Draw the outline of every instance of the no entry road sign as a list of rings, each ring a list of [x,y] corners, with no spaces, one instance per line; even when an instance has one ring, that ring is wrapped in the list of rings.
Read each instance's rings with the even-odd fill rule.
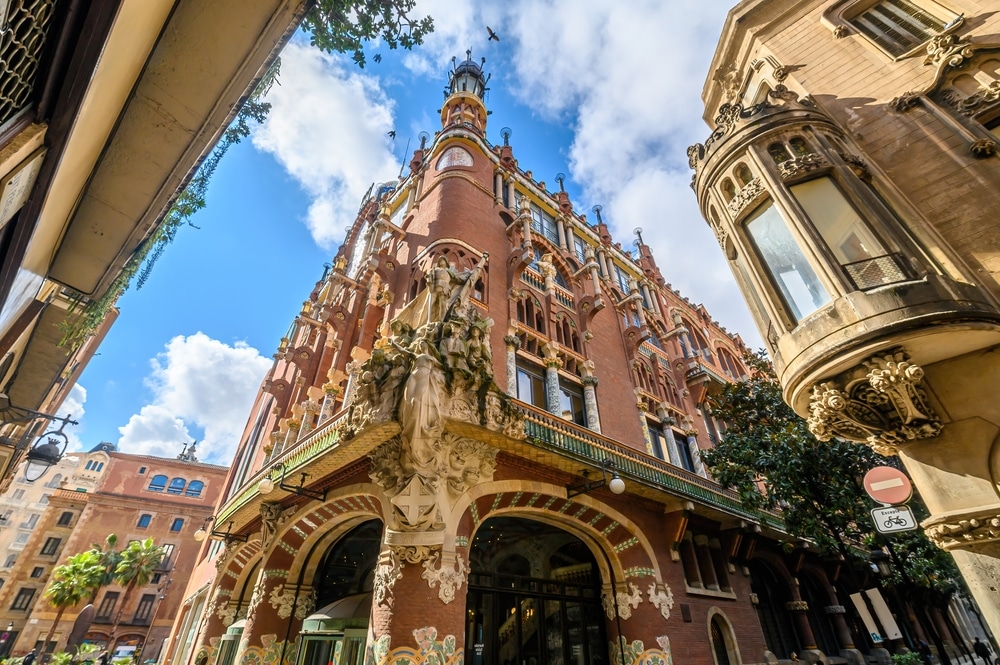
[[[877,502],[887,505],[895,505],[907,503],[912,494],[912,486],[907,476],[897,469],[887,466],[877,466],[867,472],[863,480],[864,487],[869,496]]]

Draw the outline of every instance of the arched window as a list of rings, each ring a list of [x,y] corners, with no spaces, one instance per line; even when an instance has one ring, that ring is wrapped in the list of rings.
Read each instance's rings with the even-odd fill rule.
[[[93,466],[94,462],[92,460],[87,462],[85,466],[85,470],[91,470]]]
[[[808,146],[803,138],[797,136],[792,138],[788,141],[790,146],[797,156],[806,156],[810,151]]]
[[[95,470],[98,471],[102,471],[105,463],[101,462],[99,463],[98,463]]]
[[[170,482],[167,492],[171,494],[182,494],[184,490],[186,483],[185,479],[181,478],[173,478]]]
[[[768,153],[776,164],[780,164],[791,159],[791,156],[785,146],[779,142],[774,142],[768,148]]]
[[[185,493],[186,496],[196,497],[200,496],[203,490],[204,482],[195,480],[190,482],[187,486]]]
[[[734,184],[729,178],[725,178],[721,184],[721,189],[724,199],[728,202],[732,201],[736,195],[736,189]]]
[[[736,166],[734,174],[741,187],[746,186],[753,178],[751,171],[745,164],[741,163]]]
[[[148,487],[148,491],[154,491],[159,492],[163,491],[166,487],[167,482],[168,478],[164,475],[157,475],[152,478]]]

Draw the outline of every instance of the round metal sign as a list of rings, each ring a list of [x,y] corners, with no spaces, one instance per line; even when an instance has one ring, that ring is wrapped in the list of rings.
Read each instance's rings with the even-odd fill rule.
[[[876,501],[888,505],[905,504],[912,496],[912,485],[908,477],[901,471],[895,468],[887,466],[878,466],[867,472],[863,480],[864,487],[869,496]]]

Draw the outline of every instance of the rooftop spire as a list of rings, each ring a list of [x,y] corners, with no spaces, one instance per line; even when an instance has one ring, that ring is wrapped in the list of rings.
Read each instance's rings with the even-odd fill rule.
[[[483,67],[487,59],[481,58],[479,62],[474,62],[471,56],[471,50],[466,50],[466,60],[459,62],[456,57],[452,59],[453,68],[449,75],[449,84],[445,90],[446,100],[444,106],[441,110],[443,128],[459,125],[470,127],[481,133],[485,132],[487,111],[483,101],[490,75],[484,74]]]

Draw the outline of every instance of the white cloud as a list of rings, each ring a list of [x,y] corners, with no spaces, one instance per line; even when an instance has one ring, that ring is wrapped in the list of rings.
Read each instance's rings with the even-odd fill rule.
[[[177,336],[168,342],[164,351],[151,361],[153,371],[146,381],[154,396],[154,400],[120,428],[119,449],[124,452],[168,456],[179,454],[183,445],[194,438],[188,431],[194,427],[204,432],[198,446],[198,457],[203,460],[226,464],[231,460],[259,385],[270,364],[257,350],[241,342],[229,346],[200,332],[190,336]]]
[[[510,89],[550,117],[567,117],[575,129],[569,156],[571,177],[584,188],[586,198],[604,205],[604,215],[618,241],[629,245],[633,228],[640,225],[666,280],[685,295],[704,303],[712,315],[755,347],[761,342],[721,251],[702,218],[689,184],[692,174],[687,165],[686,147],[707,137],[700,94],[730,1],[711,0],[664,3],[656,0],[616,3],[549,0],[512,5],[506,30],[515,40],[516,81]]]
[[[253,142],[258,149],[272,154],[302,186],[312,199],[306,222],[315,241],[322,247],[329,248],[343,238],[345,228],[354,221],[354,212],[371,183],[395,180],[400,166],[392,154],[387,134],[393,127],[393,102],[382,93],[376,78],[353,70],[344,60],[297,43],[291,43],[283,51],[279,85],[273,86],[267,98],[273,107],[266,121],[254,131]]]

